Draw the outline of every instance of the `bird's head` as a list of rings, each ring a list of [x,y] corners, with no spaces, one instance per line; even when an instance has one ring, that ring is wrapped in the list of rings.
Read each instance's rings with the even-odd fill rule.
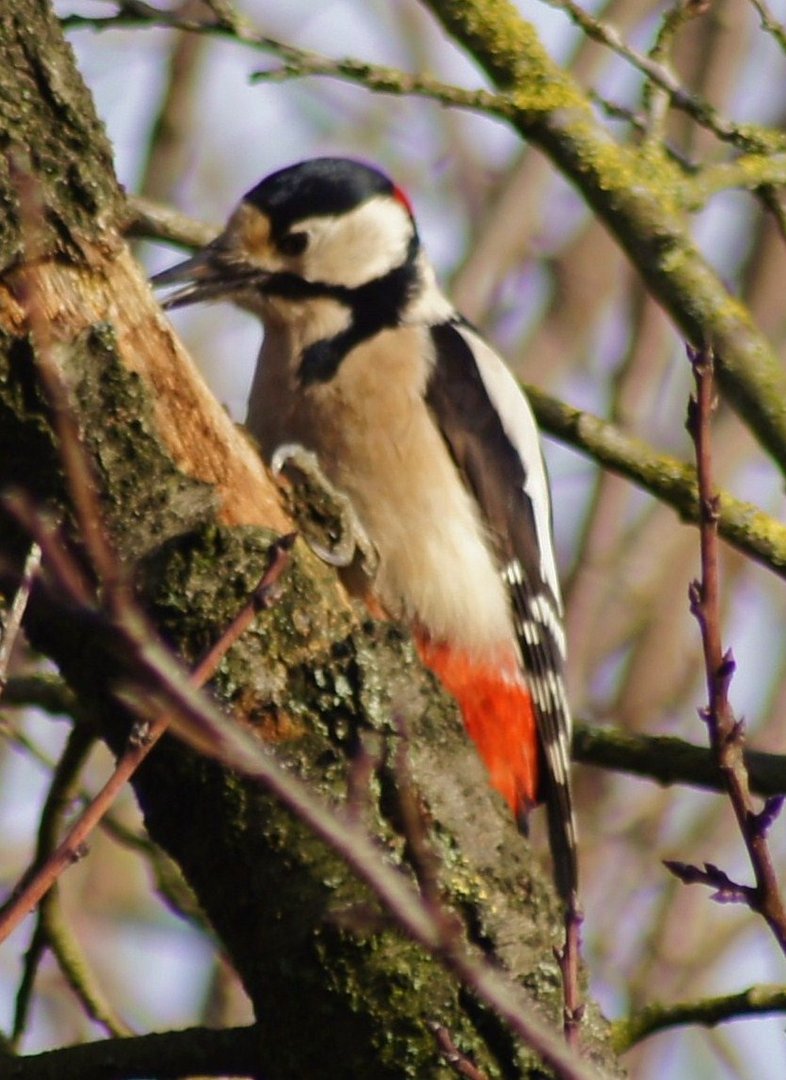
[[[383,173],[369,166],[345,158],[319,158],[295,164],[273,173],[246,194],[217,239],[190,259],[153,277],[155,286],[181,285],[163,304],[169,309],[208,300],[227,299],[266,317],[274,305],[289,301],[298,303],[322,296],[353,307],[358,298],[384,291],[385,284],[394,278],[403,303],[408,278],[415,279],[419,242],[411,207],[405,195]]]

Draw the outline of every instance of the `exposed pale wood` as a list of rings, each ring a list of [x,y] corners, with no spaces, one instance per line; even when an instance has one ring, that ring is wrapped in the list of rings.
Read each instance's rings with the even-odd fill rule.
[[[67,343],[95,323],[111,322],[118,337],[119,352],[125,364],[144,379],[154,403],[159,433],[178,467],[189,475],[216,486],[221,502],[221,520],[228,525],[257,524],[285,532],[293,527],[282,509],[276,488],[265,471],[251,441],[233,422],[212,394],[195,365],[174,336],[147,283],[123,241],[119,238],[102,250],[94,249],[91,266],[82,268],[46,260],[37,266],[33,288],[55,332]],[[8,291],[0,289],[0,321],[15,334],[22,331],[24,313]],[[13,289],[14,277],[9,274],[8,281]],[[122,311],[118,307],[118,298],[122,298]]]

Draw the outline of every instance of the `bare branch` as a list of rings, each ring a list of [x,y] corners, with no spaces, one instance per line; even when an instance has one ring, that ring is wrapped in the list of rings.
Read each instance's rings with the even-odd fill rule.
[[[745,734],[743,722],[734,717],[727,692],[735,667],[730,650],[722,651],[721,634],[717,499],[712,476],[711,417],[716,402],[712,351],[688,349],[696,385],[696,395],[689,406],[687,427],[695,443],[701,510],[700,533],[701,559],[701,580],[691,585],[691,607],[701,629],[706,671],[708,706],[704,714],[712,748],[722,774],[755,875],[756,888],[736,885],[714,866],[706,863],[704,872],[672,863],[669,867],[684,880],[702,882],[716,889],[715,898],[722,902],[741,900],[764,917],[782,950],[786,953],[786,912],[766,837],[776,805],[771,802],[763,817],[754,810],[743,752]]]
[[[561,949],[555,950],[556,958],[559,965],[563,983],[564,1008],[563,1015],[563,1028],[567,1044],[578,1049],[581,1022],[585,1011],[579,982],[581,954],[581,928],[583,924],[583,913],[576,904],[572,903],[565,909],[564,920],[565,939]]]
[[[199,248],[205,246],[213,240],[219,231],[218,227],[213,227],[153,200],[137,195],[127,197],[125,218],[121,225],[126,235],[160,240],[180,246],[192,248]]]
[[[755,890],[732,880],[727,874],[714,864],[707,863],[701,868],[676,860],[664,860],[664,866],[681,881],[686,884],[702,884],[714,890],[712,898],[719,903],[740,903],[755,909],[756,899]]]
[[[2,704],[6,708],[22,708],[32,706],[42,711],[57,715],[77,716],[79,709],[78,702],[70,689],[60,676],[46,672],[40,672],[30,675],[20,675],[10,678],[6,685]]]
[[[78,726],[73,728],[60,759],[54,769],[39,823],[35,858],[31,872],[44,864],[57,844],[57,836],[64,817],[77,790],[80,774],[94,742],[92,734],[84,728]],[[24,1034],[38,968],[48,948],[52,948],[55,954],[75,956],[75,951],[65,943],[64,927],[58,909],[58,893],[53,888],[43,900],[39,910],[35,929],[24,958],[22,975],[17,993],[11,1043],[15,1048]],[[88,975],[86,979],[78,978],[70,981],[72,986],[81,988],[82,996],[96,1003],[89,1011],[93,1016],[102,1015],[111,1016],[111,1011],[98,1005],[99,994],[91,992],[92,981]],[[129,1034],[128,1030],[112,1030],[113,1024],[110,1018],[107,1028],[109,1034]],[[59,951],[56,942],[63,946]]]
[[[437,1044],[444,1059],[452,1068],[458,1076],[464,1077],[468,1080],[488,1080],[487,1074],[478,1069],[467,1057],[458,1050],[449,1032],[445,1026],[435,1022],[428,1025],[434,1033]]]
[[[282,60],[282,67],[253,73],[252,81],[275,81],[312,76],[326,76],[361,84],[370,90],[394,94],[423,96],[447,105],[502,114],[511,111],[511,103],[504,94],[496,94],[487,90],[471,90],[445,83],[426,75],[415,75],[389,66],[373,64],[359,58],[347,57],[335,59],[316,52],[295,47],[262,34],[228,5],[220,5],[221,15],[212,21],[179,15],[134,2],[120,4],[116,15],[96,18],[77,15],[68,15],[61,21],[65,29],[86,27],[98,30],[116,27],[152,28],[165,27],[186,32],[233,38],[241,43]],[[214,13],[219,5],[213,4]]]

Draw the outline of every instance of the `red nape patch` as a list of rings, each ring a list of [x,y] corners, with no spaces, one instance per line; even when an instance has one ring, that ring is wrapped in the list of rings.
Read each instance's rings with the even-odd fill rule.
[[[423,663],[436,674],[447,690],[456,698],[461,710],[465,726],[489,772],[492,786],[506,799],[518,821],[538,802],[538,739],[532,698],[519,669],[517,658],[511,653],[501,653],[498,664],[484,659],[480,664],[465,651],[453,649],[447,644],[432,642],[427,635],[418,633],[415,640]]]
[[[414,218],[414,212],[412,204],[408,196],[404,190],[397,185],[393,185],[393,196],[406,210],[411,217]]]

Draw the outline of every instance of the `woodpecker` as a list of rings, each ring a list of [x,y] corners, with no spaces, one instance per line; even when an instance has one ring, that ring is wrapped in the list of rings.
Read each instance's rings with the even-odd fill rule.
[[[499,356],[445,297],[421,245],[411,204],[402,190],[376,168],[345,158],[326,157],[301,162],[274,172],[248,192],[217,239],[189,260],[154,277],[155,286],[181,285],[163,304],[170,309],[206,300],[228,300],[258,316],[265,332],[250,395],[247,425],[269,465],[309,461],[347,506],[370,559],[353,560],[344,577],[374,612],[409,625],[422,659],[458,701],[466,728],[488,769],[492,785],[501,793],[522,826],[532,806],[545,801],[558,891],[570,910],[577,904],[576,835],[569,772],[571,717],[564,684],[565,645],[560,592],[552,540],[550,494],[536,426],[528,401]]]

